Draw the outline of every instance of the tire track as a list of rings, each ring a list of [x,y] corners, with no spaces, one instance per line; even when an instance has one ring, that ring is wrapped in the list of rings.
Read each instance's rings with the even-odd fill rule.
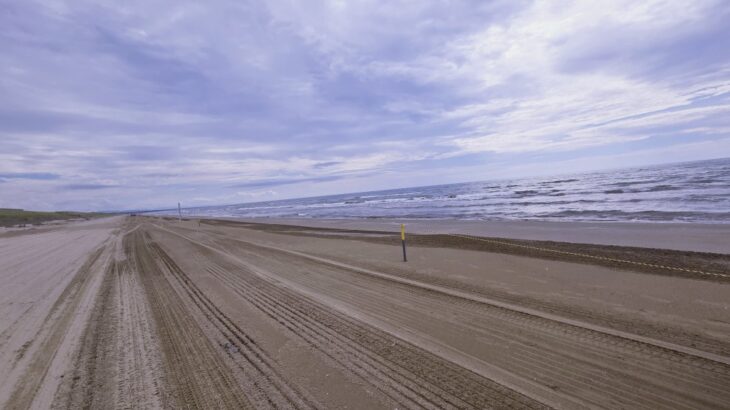
[[[397,311],[379,306],[370,300],[379,300],[378,289],[396,289],[413,296],[406,299],[399,298],[401,305],[421,303],[412,307],[413,311],[439,311],[439,307],[453,313],[453,306],[463,306],[454,316],[465,318],[474,317],[477,324],[469,328],[473,331],[480,331],[484,337],[495,338],[501,343],[512,346],[513,353],[501,365],[528,378],[561,381],[560,385],[572,388],[583,386],[582,395],[600,392],[592,398],[598,403],[605,402],[605,397],[612,397],[616,404],[653,408],[657,406],[693,409],[698,407],[713,408],[722,407],[723,400],[730,400],[726,387],[730,382],[730,365],[660,347],[522,313],[452,296],[402,283],[394,283],[386,278],[370,276],[355,270],[354,277],[363,277],[362,291],[346,293],[349,300],[360,299],[360,306],[366,306],[381,317],[389,317],[401,323],[412,323],[418,316],[404,314],[407,309]],[[262,257],[283,260],[288,257],[280,253],[251,246],[250,257],[255,253]],[[312,265],[315,272],[327,269],[324,264],[290,255],[291,263],[301,266]],[[304,283],[324,294],[333,287],[327,282],[320,282],[316,277]],[[673,391],[675,386],[682,386],[683,391]],[[644,385],[645,389],[637,390],[636,385]],[[541,340],[541,344],[536,344],[533,340]],[[572,372],[565,372],[566,365]]]
[[[65,377],[54,399],[53,407],[58,409],[67,408],[89,408],[98,407],[104,403],[108,404],[113,403],[113,383],[112,366],[114,361],[109,357],[114,354],[113,349],[105,348],[116,336],[114,322],[110,316],[113,306],[110,299],[113,293],[114,276],[116,276],[118,267],[117,263],[110,263],[105,271],[92,313],[81,340],[81,345],[76,356],[73,371]]]
[[[119,407],[132,407],[159,408],[169,404],[171,400],[162,368],[161,348],[156,338],[152,315],[138,276],[130,267],[128,261],[124,260],[120,265],[115,282],[118,329],[118,337],[115,345],[119,356],[116,365],[117,373],[115,393],[115,403],[119,403]]]
[[[342,368],[359,376],[362,380],[366,380],[401,407],[408,408],[415,406],[425,408],[439,408],[439,404],[444,408],[454,407],[452,402],[432,398],[427,394],[418,391],[418,387],[413,382],[411,378],[403,377],[402,370],[390,374],[377,366],[388,368],[386,364],[359,348],[347,341],[342,344],[337,344],[333,341],[340,338],[338,334],[326,328],[315,328],[305,322],[299,322],[308,320],[305,315],[295,315],[294,319],[288,316],[283,316],[276,308],[281,306],[268,305],[269,299],[261,299],[257,293],[252,294],[250,289],[228,278],[226,272],[216,267],[209,267],[207,271],[233,289],[235,293],[247,300],[271,318],[324,354]],[[373,383],[374,379],[380,383]]]
[[[154,340],[148,307],[133,273],[125,262],[116,261],[109,265],[105,273],[88,322],[86,326],[70,372],[66,376],[54,399],[53,408],[60,409],[93,408],[126,408],[137,406],[148,408],[161,408],[169,396],[164,389],[165,384],[160,369],[159,347]]]
[[[590,330],[624,339],[635,341],[640,343],[654,346],[662,349],[708,360],[714,362],[730,365],[730,357],[724,355],[711,353],[696,349],[609,328],[566,318],[537,310],[495,300],[458,289],[451,289],[436,283],[431,283],[420,278],[417,280],[388,273],[384,273],[363,268],[297,251],[290,250],[249,242],[236,237],[217,233],[207,233],[211,236],[218,237],[218,242],[214,238],[211,243],[223,249],[230,250],[231,243],[237,243],[242,250],[247,250],[253,256],[257,255],[268,254],[276,258],[282,255],[317,265],[343,270],[358,275],[371,278],[382,279],[392,284],[400,284],[419,289],[430,293],[456,297],[460,300],[470,301],[503,309],[504,311],[518,313],[537,318],[582,329]],[[160,228],[187,239],[193,240],[185,236],[165,228]]]
[[[510,305],[516,305],[527,308],[606,327],[649,338],[661,340],[670,340],[677,345],[690,346],[698,350],[726,357],[730,356],[730,344],[721,337],[712,337],[708,335],[699,336],[694,332],[679,328],[673,328],[669,334],[666,327],[659,324],[648,321],[637,322],[636,317],[608,315],[574,305],[552,302],[544,299],[534,298],[524,294],[518,294],[484,286],[469,284],[454,279],[420,275],[412,270],[389,267],[388,274],[412,281],[418,281],[441,287],[478,295]],[[374,263],[360,262],[358,266],[368,270],[377,271],[383,268]]]
[[[220,310],[215,305],[189,278],[185,272],[156,244],[152,242],[149,246],[170,272],[181,288],[195,305],[220,333],[220,339],[226,341],[225,349],[230,359],[236,363],[248,378],[253,387],[250,398],[257,398],[253,402],[258,406],[269,406],[277,408],[309,409],[319,407],[313,398],[293,386],[289,385],[276,369],[276,364],[257,344],[254,340]]]
[[[203,248],[197,248],[210,262],[209,272],[274,320],[348,370],[354,373],[406,408],[486,408],[497,407],[520,408],[541,408],[545,406],[527,397],[379,330],[352,319],[260,278],[257,274],[243,270],[240,266],[226,265],[222,268],[220,260],[213,262]]]
[[[372,275],[360,269],[351,269],[291,251],[278,250],[225,236],[226,241],[213,244],[232,253],[246,251],[246,261],[274,260],[299,266],[312,266],[314,271],[347,272],[348,276],[363,281],[362,289],[371,289],[362,299],[377,299],[378,289],[396,289],[414,296],[407,299],[408,304],[420,300],[425,304],[422,309],[429,310],[427,305],[440,301],[451,310],[451,306],[458,307],[457,316],[463,312],[484,320],[469,329],[473,331],[490,330],[484,337],[493,337],[501,343],[512,344],[518,349],[503,366],[510,366],[527,377],[545,377],[547,373],[566,386],[582,386],[583,391],[576,394],[593,394],[592,401],[605,404],[608,396],[616,406],[648,407],[717,408],[730,400],[726,387],[730,382],[730,368],[727,364],[660,346],[542,317],[449,294],[399,281],[393,281],[383,275]],[[368,307],[377,314],[394,316],[404,324],[415,317],[374,306]],[[321,275],[302,282],[317,290],[317,282],[324,279]],[[319,289],[320,294],[330,289],[325,281]],[[537,345],[530,340],[536,336],[546,344]],[[359,291],[349,293],[348,298],[356,299]],[[641,384],[645,389],[636,389]]]
[[[5,406],[14,409],[25,409],[31,406],[36,394],[45,378],[58,349],[61,344],[85,291],[89,285],[92,269],[100,258],[105,248],[101,246],[90,255],[56,301],[44,322],[49,325],[49,330],[40,344],[25,372],[18,381]]]
[[[614,405],[630,405],[634,407],[657,408],[655,406],[695,408],[699,399],[690,395],[688,401],[675,392],[673,397],[665,397],[660,391],[667,391],[667,386],[651,382],[653,378],[666,379],[669,372],[678,381],[684,381],[683,385],[693,384],[692,390],[712,389],[717,397],[722,394],[727,377],[708,378],[708,372],[693,372],[687,375],[682,368],[669,369],[661,363],[647,363],[644,357],[637,357],[635,362],[625,360],[618,354],[612,355],[604,350],[604,343],[600,340],[592,343],[564,339],[559,333],[554,336],[542,334],[539,345],[535,342],[534,330],[529,327],[511,328],[509,322],[496,324],[492,321],[480,321],[477,317],[472,324],[461,325],[478,337],[492,339],[494,343],[509,347],[509,358],[497,359],[493,362],[528,379],[543,380],[550,385],[561,386],[561,390],[570,391],[597,404],[606,401],[605,397],[621,398]],[[403,323],[413,323],[413,315],[371,306],[368,310],[380,316]],[[639,385],[647,387],[639,393],[633,391]],[[712,401],[699,400],[706,406],[712,407]],[[642,373],[643,377],[632,376],[632,372]],[[622,365],[615,365],[614,361],[620,361]],[[467,314],[459,317],[474,317]],[[566,367],[572,371],[566,372]],[[688,379],[693,379],[691,384]]]
[[[172,286],[158,266],[147,244],[150,240],[138,230],[124,237],[124,250],[146,293],[164,357],[163,366],[170,390],[176,402],[172,407],[205,409],[210,408],[225,408],[236,409],[253,407],[237,386],[233,375],[217,350],[203,333]]]

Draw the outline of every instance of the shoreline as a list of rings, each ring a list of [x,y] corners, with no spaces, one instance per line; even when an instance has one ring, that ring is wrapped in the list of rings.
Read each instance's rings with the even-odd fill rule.
[[[487,221],[448,219],[433,220],[384,218],[379,219],[280,218],[206,217],[185,216],[194,219],[216,219],[267,224],[285,224],[316,228],[331,228],[369,230],[392,232],[399,232],[401,223],[405,223],[407,232],[419,234],[458,234],[515,239],[582,243],[589,244],[623,246],[730,254],[730,224],[693,223],[601,222],[555,221]]]

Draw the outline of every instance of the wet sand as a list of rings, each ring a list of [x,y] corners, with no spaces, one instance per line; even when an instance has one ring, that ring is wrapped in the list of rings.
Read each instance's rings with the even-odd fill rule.
[[[339,230],[213,220],[172,220],[116,217],[0,237],[1,320],[0,325],[0,406],[15,408],[143,407],[150,408],[548,408],[726,408],[730,395],[730,281],[697,273],[678,274],[660,269],[533,251],[522,242],[497,245],[425,231],[411,238],[407,263],[402,262],[399,238],[380,232],[382,226],[337,226]],[[727,274],[726,255],[697,254],[686,250],[707,250],[716,239],[711,228],[700,248],[671,252],[627,248],[572,244],[540,243],[558,249],[626,257],[632,261],[648,260],[674,267],[699,266]],[[654,249],[659,242],[640,243]]]

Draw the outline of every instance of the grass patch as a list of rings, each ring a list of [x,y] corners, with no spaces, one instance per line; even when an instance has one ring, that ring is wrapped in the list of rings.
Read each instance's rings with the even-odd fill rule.
[[[56,212],[44,212],[28,211],[20,209],[0,208],[0,226],[8,227],[20,225],[35,225],[50,221],[59,220],[82,219],[86,220],[110,215],[111,214],[66,211]]]

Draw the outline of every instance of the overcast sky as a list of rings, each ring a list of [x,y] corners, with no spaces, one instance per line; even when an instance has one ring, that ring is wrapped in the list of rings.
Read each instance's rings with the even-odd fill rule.
[[[3,1],[0,25],[0,207],[91,210],[145,208],[221,204],[433,184],[730,156],[730,3],[726,1],[424,1],[282,1],[60,1]]]

